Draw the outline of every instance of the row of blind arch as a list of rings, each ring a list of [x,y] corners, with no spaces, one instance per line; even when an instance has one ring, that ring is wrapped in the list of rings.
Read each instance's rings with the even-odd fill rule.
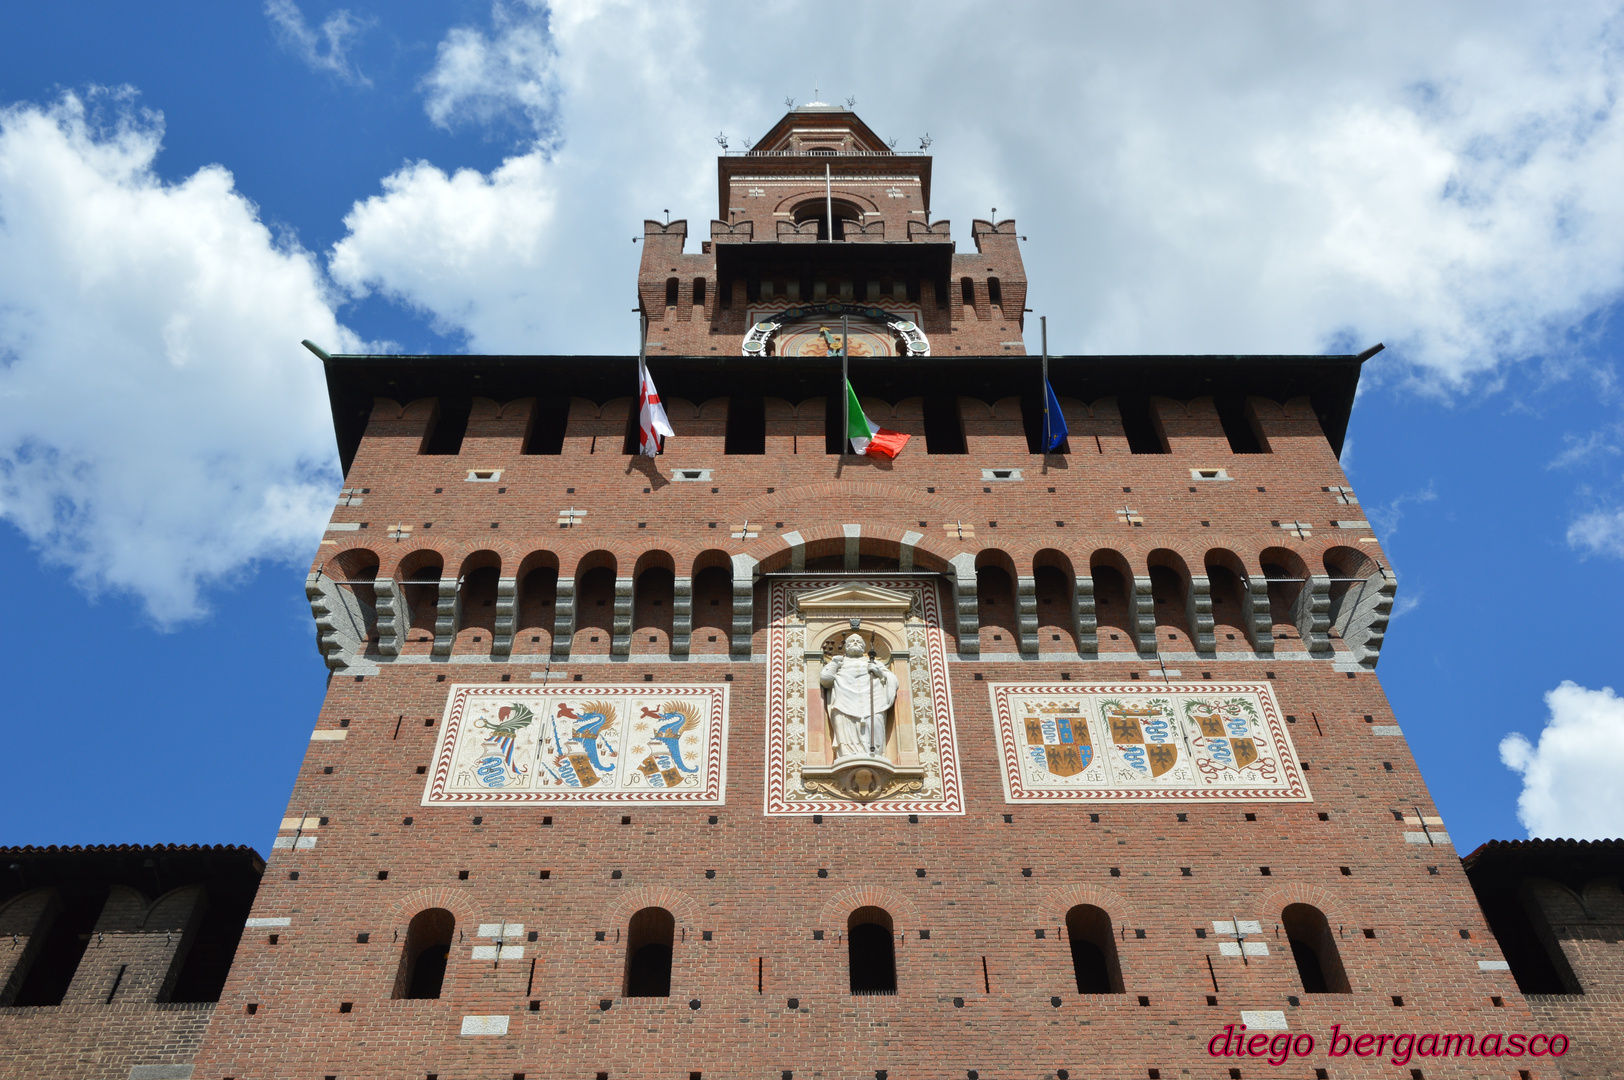
[[[663,998],[671,996],[676,923],[673,914],[663,907],[645,907],[632,914],[626,927],[622,995],[628,998]],[[891,915],[882,907],[864,906],[849,912],[846,929],[848,991],[859,996],[896,994],[898,986],[896,931]],[[1126,994],[1118,953],[1117,936],[1108,913],[1095,905],[1072,906],[1064,919],[1074,979],[1078,994]],[[1304,993],[1351,993],[1336,941],[1323,912],[1311,905],[1293,902],[1280,912],[1280,929],[1289,945]],[[394,993],[395,998],[434,999],[442,995],[455,929],[455,916],[441,907],[420,911],[409,924]]]

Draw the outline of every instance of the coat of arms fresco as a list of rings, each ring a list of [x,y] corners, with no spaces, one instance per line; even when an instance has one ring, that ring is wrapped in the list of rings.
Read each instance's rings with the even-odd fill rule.
[[[1128,684],[988,684],[996,720],[1007,801],[1312,801],[1305,779],[1268,682],[1157,685],[1137,682]]]
[[[525,688],[502,684],[452,686],[423,802],[423,806],[479,803],[577,805],[636,803],[720,805],[724,800],[727,686],[581,685]]]
[[[832,579],[809,575],[773,583],[770,601],[765,813],[772,814],[963,814],[963,798],[947,684],[946,649],[936,583],[915,578]]]

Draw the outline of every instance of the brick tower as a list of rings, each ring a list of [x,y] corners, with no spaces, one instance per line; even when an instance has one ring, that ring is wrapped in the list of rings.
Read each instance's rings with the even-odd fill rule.
[[[1539,1032],[1489,931],[1375,674],[1396,582],[1337,461],[1362,361],[1371,356],[1051,356],[1047,370],[1070,436],[1045,454],[1041,362],[1023,342],[1026,284],[1014,221],[974,221],[966,254],[930,211],[931,158],[892,150],[849,110],[815,104],[792,110],[749,151],[720,158],[718,216],[693,254],[685,221],[646,222],[638,287],[651,370],[676,431],[659,458],[637,457],[633,356],[323,356],[346,484],[306,585],[331,683],[195,1077],[677,1078],[1223,1078],[1237,1076],[1555,1077],[1551,1057],[1434,1056],[1411,1035]],[[868,419],[912,438],[896,460],[844,453],[842,359]]]

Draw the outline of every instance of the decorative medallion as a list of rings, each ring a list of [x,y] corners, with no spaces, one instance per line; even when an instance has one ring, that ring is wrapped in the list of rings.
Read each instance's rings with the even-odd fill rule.
[[[726,685],[572,685],[557,687],[519,687],[503,684],[452,686],[422,805],[501,804],[505,805],[722,804],[725,800],[725,759],[728,692]]]
[[[929,342],[915,320],[902,313],[837,301],[796,306],[761,316],[752,325],[741,345],[742,355],[820,356],[839,353],[843,345],[841,337],[843,318],[852,338],[850,356],[931,355]]]
[[[1007,802],[1172,801],[1309,801],[1313,800],[1268,682],[1173,684],[1062,684],[990,683]]]
[[[770,598],[765,810],[766,814],[964,814],[962,790],[947,679],[947,651],[935,581],[880,576],[863,580],[809,576],[774,581]]]

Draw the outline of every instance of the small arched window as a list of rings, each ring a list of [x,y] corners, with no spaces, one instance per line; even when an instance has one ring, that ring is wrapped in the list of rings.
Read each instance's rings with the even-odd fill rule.
[[[394,997],[409,999],[439,999],[442,992],[449,954],[455,928],[455,917],[449,910],[432,907],[418,913],[410,922],[402,955]]]
[[[679,298],[679,282],[677,278],[673,277],[667,279],[665,293],[666,291],[665,301],[666,307],[673,307],[677,306]]]
[[[1001,284],[1000,279],[991,276],[988,280],[988,292],[990,304],[1002,308],[1003,302],[1001,292]]]
[[[1350,988],[1335,940],[1324,913],[1312,905],[1298,903],[1289,905],[1282,911],[1281,923],[1286,932],[1302,986],[1306,993],[1351,993]]]
[[[853,911],[848,918],[848,962],[851,993],[855,995],[880,995],[896,993],[896,970],[892,919],[886,911],[877,907],[862,907]]]
[[[1095,905],[1076,905],[1067,912],[1066,921],[1078,994],[1124,993],[1124,989],[1109,914]]]
[[[704,278],[695,278],[693,281],[693,302],[694,306],[704,306],[706,299],[706,283]]]
[[[670,997],[674,933],[674,916],[664,908],[648,907],[635,912],[628,925],[624,997]]]
[[[974,309],[975,305],[975,296],[974,283],[971,278],[966,277],[961,279],[960,285],[961,289],[961,300],[964,307],[970,309]]]

